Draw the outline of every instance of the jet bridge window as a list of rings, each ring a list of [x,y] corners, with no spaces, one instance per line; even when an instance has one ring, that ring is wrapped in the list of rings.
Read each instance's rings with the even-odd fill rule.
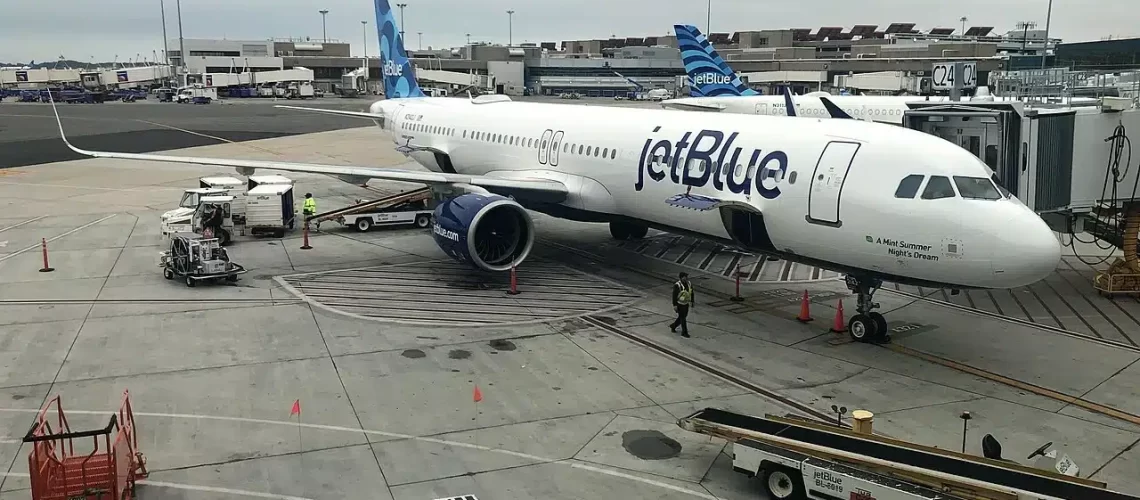
[[[1001,194],[994,186],[988,178],[980,177],[974,177],[954,176],[954,181],[960,194],[963,198],[972,199],[997,200],[1002,198]]]
[[[895,197],[898,198],[912,199],[917,194],[920,187],[925,176],[917,174],[911,174],[904,178],[900,183],[895,193]]]
[[[943,176],[932,176],[929,181],[921,197],[930,200],[954,197],[955,193],[949,179]]]

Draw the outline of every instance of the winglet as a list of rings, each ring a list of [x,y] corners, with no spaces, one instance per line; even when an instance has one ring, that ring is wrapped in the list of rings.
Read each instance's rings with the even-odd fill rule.
[[[789,87],[785,86],[783,92],[785,103],[787,116],[792,117],[797,116]]]
[[[832,118],[851,119],[855,119],[845,112],[826,97],[821,96],[820,99],[823,105],[828,111]]]

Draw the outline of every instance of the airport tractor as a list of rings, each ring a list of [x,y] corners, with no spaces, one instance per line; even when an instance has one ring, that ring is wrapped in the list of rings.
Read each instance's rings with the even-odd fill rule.
[[[750,477],[758,477],[769,498],[777,500],[936,500],[1136,500],[1140,498],[1109,490],[1105,483],[1079,477],[1080,469],[1069,455],[1050,448],[1053,443],[1048,443],[1028,455],[1027,460],[1037,459],[1032,467],[1003,457],[1000,442],[988,433],[982,438],[982,457],[965,453],[966,435],[962,441],[962,452],[925,446],[872,433],[872,413],[861,409],[852,412],[853,428],[792,415],[755,417],[715,408],[705,408],[678,420],[678,425],[686,430],[724,439],[730,442],[734,470]]]

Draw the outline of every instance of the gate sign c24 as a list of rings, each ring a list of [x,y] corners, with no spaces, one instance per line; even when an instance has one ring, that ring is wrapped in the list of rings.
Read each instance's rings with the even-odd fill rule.
[[[952,88],[954,85],[955,74],[954,69],[955,63],[937,63],[933,65],[932,78],[932,88],[940,90],[946,90]],[[967,89],[976,87],[977,81],[976,63],[972,62],[962,63],[962,73],[963,79],[961,88]]]

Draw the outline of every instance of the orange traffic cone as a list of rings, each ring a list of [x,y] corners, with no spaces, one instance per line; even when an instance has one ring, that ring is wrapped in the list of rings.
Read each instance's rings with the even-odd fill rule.
[[[805,290],[802,298],[801,305],[801,310],[799,316],[796,318],[801,322],[808,322],[814,320],[810,315],[809,299],[807,290]]]
[[[843,333],[847,331],[846,324],[844,320],[842,300],[840,298],[838,305],[831,332],[836,333]]]

